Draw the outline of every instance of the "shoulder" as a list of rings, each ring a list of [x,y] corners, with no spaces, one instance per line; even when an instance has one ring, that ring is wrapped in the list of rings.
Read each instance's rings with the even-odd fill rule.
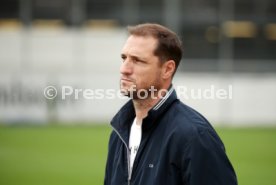
[[[171,107],[167,113],[167,118],[169,118],[171,125],[172,126],[182,130],[182,129],[187,130],[190,132],[198,131],[200,129],[205,129],[212,128],[211,124],[209,123],[207,119],[198,112],[192,108],[186,105],[180,101],[176,101]]]
[[[186,144],[191,143],[196,140],[201,140],[202,138],[216,140],[217,144],[223,145],[222,141],[220,139],[215,130],[206,118],[198,112],[192,108],[186,105],[180,101],[178,101],[174,103],[170,109],[167,114],[168,122],[169,122],[168,126],[171,133],[175,137],[182,143],[185,142]]]
[[[189,106],[185,104],[180,101],[178,101],[171,107],[170,112],[180,120],[175,120],[178,121],[186,121],[191,123],[195,123],[198,124],[194,126],[196,126],[205,125],[207,122],[209,126],[209,124],[208,120],[201,114],[197,111]]]

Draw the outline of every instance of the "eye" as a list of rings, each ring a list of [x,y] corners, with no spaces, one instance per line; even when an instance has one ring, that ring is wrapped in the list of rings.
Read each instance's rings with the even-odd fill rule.
[[[122,55],[121,58],[122,58],[122,62],[124,62],[125,61],[127,57],[124,55]]]
[[[139,59],[135,58],[133,58],[133,62],[139,62]]]
[[[132,57],[134,58],[132,59],[134,63],[143,63],[145,62],[140,59],[136,57]]]

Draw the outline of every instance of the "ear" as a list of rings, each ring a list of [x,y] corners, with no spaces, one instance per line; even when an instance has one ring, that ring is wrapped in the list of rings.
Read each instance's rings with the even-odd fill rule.
[[[174,60],[170,60],[168,61],[167,61],[163,64],[162,69],[162,79],[167,79],[172,78],[173,74],[175,70],[175,64]]]

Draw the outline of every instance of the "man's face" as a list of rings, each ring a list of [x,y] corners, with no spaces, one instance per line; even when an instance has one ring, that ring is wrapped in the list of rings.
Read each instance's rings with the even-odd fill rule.
[[[126,95],[131,96],[131,92],[134,99],[140,98],[137,96],[137,92],[142,89],[148,91],[153,85],[158,91],[161,87],[162,83],[160,75],[161,73],[161,67],[160,62],[158,57],[154,55],[154,51],[157,45],[157,40],[152,37],[148,37],[136,36],[131,35],[127,40],[122,50],[122,54],[121,55],[123,60],[120,69],[121,77],[120,82],[120,86],[122,93]]]

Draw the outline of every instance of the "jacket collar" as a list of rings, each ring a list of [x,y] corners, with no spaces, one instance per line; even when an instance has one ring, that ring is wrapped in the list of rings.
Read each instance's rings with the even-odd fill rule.
[[[171,85],[166,95],[152,108],[150,110],[147,117],[143,119],[142,129],[144,133],[145,132],[157,125],[158,118],[162,118],[161,117],[170,106],[173,102],[177,100],[177,96],[175,91],[172,85]],[[135,112],[132,100],[129,100],[119,111],[114,117],[111,122],[112,127],[116,130],[125,141],[128,141],[129,130],[133,121],[135,117]]]

